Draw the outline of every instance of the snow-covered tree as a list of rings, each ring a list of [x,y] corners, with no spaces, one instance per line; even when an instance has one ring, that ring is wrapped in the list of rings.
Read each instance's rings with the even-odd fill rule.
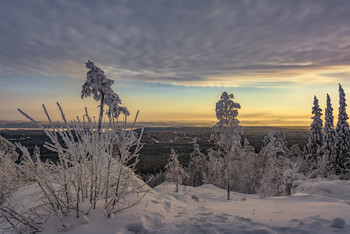
[[[263,142],[264,144],[259,153],[261,157],[262,156],[267,158],[271,157],[275,157],[284,156],[286,155],[284,144],[281,141],[277,134],[272,130],[270,130],[266,136],[264,136]]]
[[[310,127],[310,136],[307,143],[306,148],[307,152],[306,153],[306,158],[310,171],[310,172],[320,167],[321,155],[322,152],[321,149],[323,142],[323,137],[322,133],[323,125],[321,117],[322,113],[321,114],[322,110],[319,106],[319,102],[315,95],[314,99],[312,111],[313,116],[311,117],[313,121]]]
[[[257,192],[258,187],[259,189],[259,184],[261,176],[261,170],[259,167],[259,161],[255,152],[255,149],[250,144],[247,138],[245,138],[244,143],[243,149],[240,151],[240,155],[234,163],[234,169],[235,173],[238,177],[236,182],[233,186],[233,190],[242,193],[252,194]]]
[[[339,109],[338,120],[336,128],[336,133],[337,137],[336,144],[337,154],[335,162],[335,167],[334,169],[336,174],[339,175],[347,173],[349,170],[350,164],[349,166],[350,154],[349,150],[350,148],[350,138],[349,125],[347,121],[349,119],[347,114],[346,111],[346,105],[347,107],[344,90],[340,84],[339,85]]]
[[[287,142],[285,133],[284,133],[281,129],[279,134],[277,134],[277,140],[281,145],[284,150],[286,155],[290,154],[289,153],[288,142]]]
[[[286,170],[290,170],[293,168],[291,162],[287,157],[284,145],[281,138],[281,134],[278,136],[274,131],[270,131],[264,138],[264,145],[261,149],[259,153],[260,157],[265,158],[266,162],[263,170],[262,177],[260,183],[261,185],[258,191],[261,197],[274,196],[286,195],[286,186],[284,178],[284,174]]]
[[[259,189],[259,193],[261,197],[278,196],[285,195],[289,195],[291,194],[286,194],[286,186],[284,178],[284,174],[287,170],[291,170],[291,166],[292,167],[284,157],[271,157],[267,159],[267,160],[264,171],[262,175],[262,180],[260,181],[261,185]]]
[[[224,159],[225,177],[221,179],[225,180],[227,191],[227,199],[230,200],[230,193],[232,182],[231,180],[232,178],[231,164],[234,159],[234,157],[238,157],[241,146],[241,136],[242,130],[240,126],[237,118],[238,114],[238,109],[241,108],[240,104],[233,101],[234,96],[231,93],[230,96],[227,92],[223,92],[220,99],[216,104],[216,108],[215,109],[218,122],[216,124],[213,128],[213,132],[212,137],[216,143],[219,147],[219,151],[223,151]]]
[[[216,104],[216,108],[215,109],[218,122],[213,126],[212,133],[212,138],[220,147],[220,148],[226,152],[228,152],[236,141],[241,139],[235,139],[238,137],[230,137],[233,135],[239,135],[242,130],[239,124],[239,120],[237,119],[238,113],[238,109],[241,108],[240,104],[233,101],[234,96],[231,93],[230,96],[227,92],[223,92],[220,99]]]
[[[289,154],[286,156],[292,161],[293,165],[293,169],[295,172],[296,173],[301,173],[305,175],[308,173],[309,169],[306,162],[304,154],[306,151],[301,150],[298,144],[295,144],[291,146],[289,150]]]
[[[207,156],[201,152],[200,153],[199,145],[194,143],[193,148],[194,146],[194,150],[190,155],[190,161],[188,167],[188,175],[189,185],[194,186],[194,187],[199,186],[203,184],[204,176],[206,173],[207,175],[208,167],[208,163]]]
[[[176,191],[174,192],[178,192],[179,183],[180,185],[186,176],[186,173],[183,167],[178,160],[178,156],[176,152],[172,147],[171,149],[171,154],[168,163],[165,167],[166,173],[166,177],[167,181],[172,182],[176,184]]]
[[[298,144],[294,144],[290,147],[288,157],[290,157],[292,161],[297,161],[298,158],[303,158],[303,153]]]
[[[99,104],[100,111],[99,113],[98,128],[100,131],[102,123],[104,109],[104,105],[106,105],[110,108],[106,111],[108,117],[118,117],[122,112],[126,116],[130,115],[128,111],[125,107],[118,106],[121,104],[121,100],[117,94],[113,90],[111,87],[114,83],[114,81],[106,77],[103,70],[98,67],[92,62],[89,59],[85,66],[90,70],[87,73],[86,80],[82,87],[81,98],[92,96],[96,101],[100,101],[100,106]]]
[[[225,168],[224,159],[222,151],[216,150],[215,150],[211,148],[208,152],[208,170],[206,174],[204,174],[204,183],[211,184],[212,184],[220,188],[226,188],[225,180],[222,178],[225,178]]]
[[[334,174],[334,170],[336,166],[335,164],[336,160],[336,156],[337,154],[335,145],[336,143],[336,133],[334,129],[334,125],[333,110],[331,102],[331,100],[328,94],[327,95],[327,106],[325,110],[325,122],[324,127],[323,144],[321,150],[323,154],[321,165],[321,169],[323,174],[325,175]]]

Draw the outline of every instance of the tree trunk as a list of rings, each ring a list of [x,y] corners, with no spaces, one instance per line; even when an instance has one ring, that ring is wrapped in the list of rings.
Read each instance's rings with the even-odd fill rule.
[[[230,200],[230,187],[229,180],[227,177],[227,200]]]
[[[226,171],[227,187],[227,200],[230,200],[230,176],[229,169],[230,171],[229,162],[229,156],[227,152],[226,155]]]
[[[98,130],[100,133],[102,124],[103,112],[103,107],[104,99],[104,95],[102,92],[101,96],[100,107],[99,119],[98,126]]]

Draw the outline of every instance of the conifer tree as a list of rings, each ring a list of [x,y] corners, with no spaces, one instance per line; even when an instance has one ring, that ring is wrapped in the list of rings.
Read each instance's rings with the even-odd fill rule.
[[[336,158],[336,150],[335,146],[336,140],[336,133],[334,129],[334,125],[333,110],[331,102],[331,100],[328,94],[327,95],[327,106],[325,110],[325,122],[324,127],[323,144],[321,150],[323,154],[321,167],[323,174],[327,175],[332,174],[334,174],[334,170],[336,166],[335,164]]]
[[[321,114],[322,110],[319,106],[319,101],[315,95],[314,99],[312,111],[313,116],[311,117],[313,121],[310,127],[310,135],[306,148],[307,151],[306,158],[309,168],[310,171],[319,168],[319,164],[321,160],[321,148],[323,143],[323,139],[322,132],[323,125],[321,117],[322,113]]]
[[[174,182],[176,185],[176,191],[174,192],[178,192],[179,183],[180,185],[186,176],[186,173],[182,166],[178,160],[178,156],[176,152],[172,147],[171,149],[171,153],[168,164],[165,166],[166,172],[166,179],[170,182]]]
[[[349,125],[347,121],[349,119],[347,114],[346,111],[346,105],[347,107],[344,90],[340,84],[339,85],[339,109],[338,120],[336,130],[337,135],[336,148],[337,149],[336,164],[335,172],[337,175],[344,174],[349,171],[349,163],[350,155],[349,157],[350,140]]]
[[[286,155],[285,148],[284,150],[284,145],[282,144],[280,139],[276,133],[272,130],[268,132],[268,134],[263,138],[264,145],[261,149],[259,154],[262,156],[267,158],[272,157],[278,157],[282,155]]]
[[[206,175],[208,170],[208,165],[207,156],[201,152],[200,153],[199,145],[194,143],[193,148],[194,146],[194,150],[190,155],[190,161],[188,166],[188,170],[189,184],[194,187],[199,186],[203,184],[204,177],[205,173]]]

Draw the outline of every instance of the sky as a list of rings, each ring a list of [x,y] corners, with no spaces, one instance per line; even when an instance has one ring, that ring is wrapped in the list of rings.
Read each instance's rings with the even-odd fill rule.
[[[170,125],[175,124],[209,126],[215,123],[215,105],[223,91],[234,94],[234,100],[242,105],[238,117],[243,125],[269,125],[306,126],[311,124],[311,111],[314,94],[320,101],[320,106],[324,111],[327,92],[331,96],[335,117],[338,109],[338,83],[342,84],[346,95],[350,95],[350,1],[346,0],[251,0],[234,1],[224,0],[164,0],[84,1],[72,0],[32,1],[2,0],[0,8],[0,120],[26,120],[17,110],[18,107],[37,120],[45,120],[41,104],[45,105],[53,117],[59,119],[56,102],[61,103],[68,119],[83,115],[85,105],[93,115],[98,115],[97,102],[90,98],[80,99],[81,87],[86,78],[85,62],[89,59],[106,72],[107,77],[115,81],[113,88],[131,112],[131,119],[140,110],[138,121],[146,124]]]

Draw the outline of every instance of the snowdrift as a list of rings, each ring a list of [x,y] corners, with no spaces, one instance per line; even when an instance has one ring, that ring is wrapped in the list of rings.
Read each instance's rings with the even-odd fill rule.
[[[73,214],[65,217],[65,222],[70,225],[70,230],[66,233],[107,233],[120,234],[143,233],[260,233],[350,233],[350,181],[314,179],[300,183],[294,195],[287,197],[273,197],[261,199],[256,195],[249,195],[237,193],[232,193],[232,200],[226,201],[226,191],[209,184],[198,187],[181,186],[178,193],[174,193],[176,185],[167,183],[160,185],[153,189],[146,187],[149,191],[138,205],[118,213],[108,220],[103,213],[103,202],[99,203],[96,210],[91,211],[88,217],[83,216],[76,220]],[[24,188],[17,192],[10,201],[14,203],[21,203],[27,207],[35,205],[40,203],[40,190],[35,184]],[[51,217],[43,226],[47,229],[42,233],[59,233],[56,227],[57,221],[55,217]],[[143,183],[140,179],[134,178],[133,186],[138,186]],[[136,194],[128,199],[137,199],[138,195]]]

